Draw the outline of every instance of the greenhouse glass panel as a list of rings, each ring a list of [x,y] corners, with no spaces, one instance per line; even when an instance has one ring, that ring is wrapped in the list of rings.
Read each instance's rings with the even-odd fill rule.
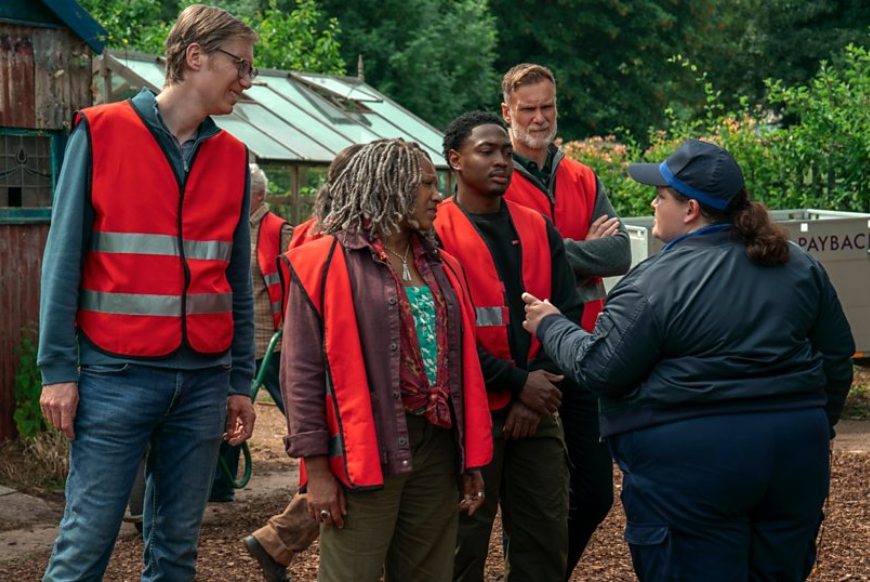
[[[337,95],[341,98],[363,102],[380,101],[382,98],[366,89],[366,85],[346,83],[336,78],[313,75],[298,74],[299,77],[309,82],[316,84]]]
[[[127,58],[121,53],[114,53],[112,56],[121,63],[129,68],[135,74],[141,77],[153,86],[159,89],[163,86],[165,79],[165,69],[164,65],[153,60],[140,60],[131,58]]]
[[[307,136],[265,108],[258,104],[240,102],[235,106],[233,115],[248,122],[269,138],[297,153],[300,159],[322,162],[331,160],[337,152],[344,147],[340,141],[336,149],[331,149],[319,142],[320,135]],[[245,142],[247,146],[259,154],[259,142]],[[215,121],[219,123],[220,117],[215,117]]]
[[[259,157],[271,160],[290,161],[300,161],[302,157],[269,137],[247,122],[233,115],[216,117],[215,122],[220,128],[225,130],[244,143]]]
[[[326,123],[311,115],[304,109],[290,102],[273,91],[267,86],[254,86],[245,93],[282,120],[286,120],[287,124],[295,130],[311,137],[333,152],[337,152],[353,143],[351,139],[334,130],[331,124]]]
[[[269,88],[288,99],[325,124],[347,137],[355,143],[367,143],[383,136],[367,127],[358,120],[351,117],[344,111],[314,92],[285,78],[280,79],[273,77],[268,77]]]

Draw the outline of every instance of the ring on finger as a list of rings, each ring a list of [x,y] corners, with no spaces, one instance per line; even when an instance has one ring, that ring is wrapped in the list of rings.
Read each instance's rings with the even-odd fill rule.
[[[331,516],[329,511],[325,509],[324,509],[320,511],[319,516],[321,521],[327,521]]]

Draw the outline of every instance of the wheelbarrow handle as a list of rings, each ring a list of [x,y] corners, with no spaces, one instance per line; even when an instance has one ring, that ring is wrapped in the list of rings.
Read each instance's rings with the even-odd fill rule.
[[[262,386],[268,365],[274,353],[275,348],[282,337],[283,329],[278,329],[273,335],[268,346],[259,369],[256,374],[251,386],[251,396],[252,400],[256,400],[256,395],[261,385]]]

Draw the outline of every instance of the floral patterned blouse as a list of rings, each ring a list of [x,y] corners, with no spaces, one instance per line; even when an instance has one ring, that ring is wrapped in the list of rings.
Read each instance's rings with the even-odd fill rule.
[[[424,257],[425,251],[416,236],[412,236],[412,254],[414,262],[426,285],[418,287],[404,287],[397,274],[393,272],[398,290],[397,296],[401,322],[400,347],[401,360],[400,383],[403,404],[407,413],[422,416],[436,426],[452,429],[452,420],[449,403],[447,348],[447,311],[444,299],[434,275]],[[375,241],[373,245],[384,261],[392,268],[380,241]]]

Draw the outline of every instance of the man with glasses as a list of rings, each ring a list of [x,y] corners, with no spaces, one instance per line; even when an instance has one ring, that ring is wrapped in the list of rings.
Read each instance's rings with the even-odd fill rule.
[[[216,50],[232,58],[235,62],[238,72],[240,78],[248,77],[252,80],[258,76],[259,72],[257,68],[252,66],[252,64],[249,60],[229,52],[223,49],[219,48]]]
[[[257,33],[224,10],[195,4],[184,10],[166,40],[166,83],[159,96],[146,89],[128,101],[87,108],[77,115],[57,189],[43,267],[39,364],[43,378],[41,405],[44,417],[70,439],[70,469],[66,490],[66,509],[44,580],[100,580],[110,558],[140,458],[149,446],[144,517],[144,580],[194,581],[197,540],[222,437],[234,446],[251,436],[255,418],[249,391],[254,368],[253,314],[250,270],[249,175],[246,146],[216,126],[209,116],[230,113],[256,72],[251,66]]]

